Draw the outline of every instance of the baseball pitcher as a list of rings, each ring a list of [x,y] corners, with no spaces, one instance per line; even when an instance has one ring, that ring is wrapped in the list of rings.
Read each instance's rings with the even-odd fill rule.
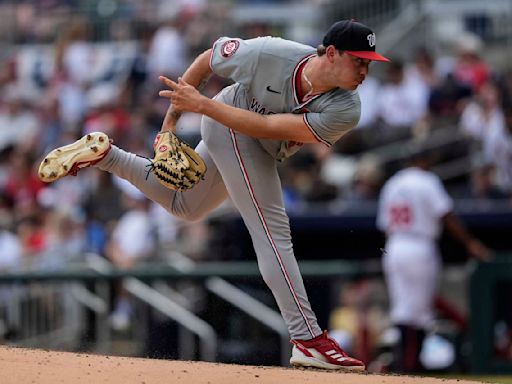
[[[305,143],[318,143],[331,146],[359,122],[360,102],[356,89],[366,78],[371,61],[389,61],[375,51],[375,33],[362,23],[345,20],[336,23],[329,29],[317,49],[281,38],[263,37],[248,40],[226,37],[219,38],[212,47],[197,57],[179,80],[159,78],[167,88],[159,93],[170,100],[171,104],[155,143],[155,159],[149,160],[126,152],[110,144],[108,137],[101,133],[91,134],[68,146],[54,150],[43,160],[39,173],[42,180],[51,181],[91,165],[125,178],[174,215],[187,220],[202,219],[229,196],[239,211],[251,236],[263,278],[273,293],[291,335],[293,348],[290,364],[328,369],[364,370],[364,363],[348,355],[320,329],[310,305],[293,251],[288,217],[284,208],[281,186],[276,164],[296,152]],[[193,151],[174,135],[177,120],[182,112],[195,112],[203,115],[201,127],[202,140]],[[212,73],[232,79],[234,84],[224,89],[212,100],[204,96],[197,89]]]

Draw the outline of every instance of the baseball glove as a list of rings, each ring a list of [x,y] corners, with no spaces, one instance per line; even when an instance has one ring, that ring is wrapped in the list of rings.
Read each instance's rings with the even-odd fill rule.
[[[170,131],[159,132],[155,139],[154,144],[155,155],[150,166],[150,172],[153,172],[161,184],[170,189],[178,191],[184,191],[193,187],[203,178],[206,171],[206,166],[203,159],[187,144],[180,139]]]

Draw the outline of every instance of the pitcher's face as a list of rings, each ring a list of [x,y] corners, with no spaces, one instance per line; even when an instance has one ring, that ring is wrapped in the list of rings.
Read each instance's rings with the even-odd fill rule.
[[[327,51],[326,54],[330,56],[332,75],[337,86],[343,89],[354,90],[362,83],[368,74],[370,64],[371,60],[358,58],[342,51],[338,51],[331,46]]]
[[[351,55],[345,52],[339,52],[334,58],[336,64],[334,66],[338,82],[340,88],[352,90],[356,89],[364,80],[368,74],[370,61],[372,60],[359,58]]]

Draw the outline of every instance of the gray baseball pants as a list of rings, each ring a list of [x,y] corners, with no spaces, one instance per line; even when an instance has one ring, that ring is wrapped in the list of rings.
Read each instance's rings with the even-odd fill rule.
[[[206,177],[192,189],[184,192],[175,192],[166,188],[160,184],[152,173],[147,175],[149,160],[124,151],[114,145],[107,156],[97,166],[101,169],[112,173],[128,181],[139,189],[149,198],[163,207],[172,214],[184,220],[193,221],[203,218],[229,196],[239,211],[250,233],[262,276],[275,298],[290,334],[293,339],[310,339],[321,334],[316,317],[311,308],[293,251],[290,230],[289,220],[284,208],[280,181],[277,170],[276,161],[261,145],[258,140],[235,132],[205,116],[203,118],[201,130],[203,140],[198,145],[196,149],[207,165]]]

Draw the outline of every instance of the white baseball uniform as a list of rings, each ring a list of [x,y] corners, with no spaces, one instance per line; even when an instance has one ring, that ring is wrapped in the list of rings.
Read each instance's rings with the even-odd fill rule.
[[[383,266],[390,296],[391,316],[393,323],[420,327],[425,327],[433,317],[433,302],[441,261],[437,243],[442,227],[441,218],[452,210],[453,202],[438,177],[431,172],[414,167],[410,167],[400,171],[390,178],[383,187],[380,198],[376,225],[387,234],[387,238],[383,261]]]
[[[280,179],[277,170],[277,162],[295,153],[303,144],[289,141],[258,139],[241,134],[224,126],[204,115],[201,126],[202,140],[196,149],[205,161],[207,168],[205,179],[192,189],[185,192],[174,192],[162,186],[152,174],[147,175],[149,160],[127,153],[115,146],[98,165],[101,169],[112,172],[134,184],[147,196],[178,217],[190,220],[203,218],[229,196],[241,214],[251,236],[263,278],[273,293],[292,338],[307,340],[322,334],[308,299],[293,251],[288,217],[284,208]],[[360,100],[356,91],[337,89],[303,100],[300,87],[301,73],[309,59],[315,56],[316,50],[312,47],[278,38],[265,37],[247,40],[224,37],[218,40],[213,47],[210,63],[212,71],[221,76],[230,78],[236,82],[221,91],[215,98],[220,102],[261,114],[290,113],[302,114],[305,123],[320,143],[331,145],[357,124],[360,114]]]

